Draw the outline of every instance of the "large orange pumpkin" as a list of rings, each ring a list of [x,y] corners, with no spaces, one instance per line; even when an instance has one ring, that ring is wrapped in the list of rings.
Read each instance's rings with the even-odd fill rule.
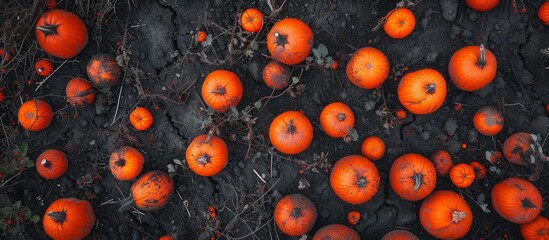
[[[473,220],[473,216],[470,208],[466,201],[457,193],[443,190],[434,192],[426,199],[422,203],[419,213],[420,221],[424,229],[431,235],[440,239],[459,239],[466,235],[470,230]]]
[[[379,160],[380,159],[384,156],[386,151],[386,147],[384,141],[380,138],[376,136],[371,136],[364,139],[364,140],[361,145],[361,152],[363,156],[370,160],[375,161]]]
[[[408,231],[404,230],[394,230],[384,235],[381,240],[419,240],[419,238],[414,234]]]
[[[441,107],[445,100],[447,91],[445,79],[438,71],[431,69],[422,69],[417,71],[405,74],[398,86],[398,97],[401,104],[412,113],[417,114],[429,114],[434,112]]]
[[[315,234],[312,239],[313,240],[360,240],[360,237],[357,232],[356,232],[352,229],[346,226],[339,224],[330,224],[319,229]]]
[[[129,116],[130,123],[131,123],[133,127],[137,130],[142,131],[149,129],[153,123],[153,116],[149,110],[143,107],[138,107],[132,111]]]
[[[503,128],[504,120],[503,113],[495,107],[491,106],[486,106],[479,109],[475,114],[473,118],[473,123],[475,128],[482,134],[488,136],[492,136],[498,134]]]
[[[151,211],[163,208],[169,201],[174,191],[174,183],[172,178],[167,173],[158,170],[154,170],[144,174],[135,181],[131,187],[131,195],[122,201],[120,211],[128,210],[133,204],[139,209],[145,211]]]
[[[415,27],[416,21],[415,17],[411,10],[407,8],[399,8],[394,10],[387,15],[386,21],[384,25],[384,31],[391,37],[397,39],[401,39],[407,37],[413,31]]]
[[[36,168],[40,176],[47,179],[56,179],[64,175],[68,167],[68,162],[65,153],[59,150],[55,149],[48,149],[39,155],[36,161]]]
[[[357,50],[353,55],[349,61],[346,68],[346,73],[349,80],[355,85],[364,89],[373,89],[381,86],[385,81],[389,74],[390,67],[388,59],[384,53],[375,48],[370,47],[366,47]]]
[[[520,230],[522,235],[525,240],[548,240],[549,238],[549,219],[541,215],[537,217],[532,221],[528,223],[524,224],[521,225]]]
[[[93,103],[95,99],[95,92],[92,85],[87,81],[81,78],[72,78],[68,83],[66,89],[66,97],[68,103],[74,106],[82,106],[89,105]]]
[[[262,29],[264,18],[264,16],[262,12],[257,9],[253,8],[249,8],[242,13],[240,21],[242,29],[248,32],[252,32],[253,33],[258,32]]]
[[[355,117],[353,112],[351,108],[342,102],[334,102],[325,106],[320,115],[320,123],[322,128],[327,135],[334,138],[342,138],[349,134],[354,127],[355,121]]]
[[[269,130],[269,137],[272,145],[279,151],[286,154],[297,154],[303,152],[311,143],[313,139],[313,126],[307,117],[301,111],[287,111],[280,114],[272,120]]]
[[[186,153],[186,158],[187,164],[192,171],[201,176],[212,176],[221,172],[228,163],[228,149],[223,139],[216,136],[211,136],[204,134],[195,137],[191,143],[187,148]]]
[[[492,10],[494,8],[498,5],[499,1],[500,0],[465,0],[465,3],[471,8],[477,11],[483,12]]]
[[[313,44],[314,38],[312,30],[307,24],[300,20],[295,18],[286,18],[274,24],[267,36],[267,47],[273,58],[282,63],[289,65],[295,65],[304,61],[310,54]]]
[[[333,190],[342,200],[352,204],[361,204],[366,202],[373,198],[377,192],[380,184],[380,178],[377,167],[369,160],[361,156],[355,155],[351,155],[342,158],[335,163],[330,176],[330,184]]]
[[[475,179],[475,171],[470,165],[463,163],[455,165],[451,170],[450,173],[450,179],[454,185],[460,188],[466,188],[470,186]]]
[[[51,61],[46,59],[41,59],[35,63],[35,70],[38,75],[44,77],[46,77],[53,73],[53,65]]]
[[[390,171],[390,182],[391,186],[397,195],[406,200],[411,201],[417,201],[425,198],[432,192],[436,184],[436,171],[432,163],[426,158],[418,154],[410,153],[401,156],[394,161]]]
[[[311,230],[315,223],[317,216],[317,209],[310,199],[300,194],[292,194],[284,197],[277,202],[274,212],[274,219],[279,229],[285,234],[291,236],[300,236]]]
[[[94,85],[99,88],[106,88],[111,87],[117,84],[120,80],[122,74],[122,70],[113,56],[109,54],[97,54],[90,59],[87,66],[87,74],[89,78]]]
[[[538,11],[538,17],[545,25],[549,26],[549,2],[545,1],[540,7]]]
[[[291,79],[291,72],[290,67],[275,60],[273,60],[266,64],[263,70],[263,79],[266,85],[270,88],[276,90],[280,90],[285,88],[290,85]]]
[[[508,137],[505,141],[503,145],[503,150],[505,158],[510,162],[514,164],[521,165],[527,165],[531,163],[531,158],[535,156],[537,154],[532,147],[537,145],[537,143],[533,138],[531,133],[523,132],[517,132]]]
[[[142,154],[136,149],[128,146],[124,146],[117,149],[112,152],[109,161],[109,165],[111,172],[116,179],[124,181],[131,180],[137,177],[141,173],[144,163],[144,158]]]
[[[492,205],[494,208],[502,217],[511,222],[519,224],[523,224],[528,223],[535,219],[540,213],[542,206],[542,198],[540,192],[534,185],[527,181],[516,177],[511,177],[496,184],[491,191],[491,195]]]
[[[437,174],[437,176],[442,177],[444,177],[448,175],[451,169],[454,165],[450,155],[446,150],[439,150],[432,155],[430,159],[432,162],[436,170]]]
[[[486,168],[480,163],[476,161],[472,161],[474,162],[469,163],[469,167],[470,165],[473,169],[475,174],[475,179],[478,180],[482,179],[485,177],[486,173]]]
[[[64,10],[56,9],[45,12],[38,20],[35,31],[36,39],[40,47],[50,55],[61,58],[71,58],[77,55],[86,45],[88,41],[88,31],[83,21],[79,17],[72,13]]]
[[[243,88],[240,80],[237,75],[233,72],[225,70],[215,70],[206,77],[202,86],[202,96],[206,104],[212,108],[216,112],[222,113],[228,111],[231,106],[237,106],[242,98]]]
[[[484,45],[478,46],[468,46],[460,49],[453,54],[448,65],[448,73],[451,80],[457,88],[466,91],[476,91],[486,86],[495,78],[497,70],[497,61],[495,55],[489,50],[484,47]]]
[[[30,131],[40,131],[45,129],[49,126],[53,119],[53,112],[51,106],[46,102],[42,100],[29,100],[22,105],[19,109],[18,114],[18,120],[22,127]]]
[[[48,236],[54,239],[73,240],[77,240],[82,239],[88,235],[92,229],[93,225],[95,224],[96,218],[91,204],[87,201],[74,198],[61,198],[54,201],[47,209],[43,218],[43,226],[44,230]]]

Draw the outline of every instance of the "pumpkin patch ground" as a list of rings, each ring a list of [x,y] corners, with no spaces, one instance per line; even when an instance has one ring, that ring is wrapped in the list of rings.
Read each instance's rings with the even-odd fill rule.
[[[32,1],[5,1],[0,20],[0,239],[41,239],[71,237],[75,239],[195,239],[315,239],[327,236],[355,239],[388,239],[394,230],[408,231],[409,238],[520,239],[536,239],[536,229],[547,229],[549,185],[549,83],[549,2],[541,0],[519,1],[435,0],[431,1],[275,0],[244,1],[201,0],[83,1],[38,0]],[[405,20],[394,19],[384,28],[386,18],[399,7],[407,7]],[[284,213],[275,214],[278,202],[300,195],[307,202],[283,201]],[[50,149],[60,152],[63,162],[51,160],[41,154]],[[43,177],[46,164],[56,171],[53,177]],[[133,112],[146,111],[143,119],[131,118]],[[322,122],[321,113],[326,106],[329,111]],[[52,62],[45,65],[35,66],[42,59]],[[110,165],[109,160],[113,153],[119,153]],[[527,198],[522,191],[536,193]]]

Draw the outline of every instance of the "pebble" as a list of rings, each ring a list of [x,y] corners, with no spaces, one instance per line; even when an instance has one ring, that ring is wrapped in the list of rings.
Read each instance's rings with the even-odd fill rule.
[[[458,141],[454,140],[450,140],[449,142],[448,140],[448,150],[450,153],[454,153],[454,154],[459,152],[461,149],[461,145]]]
[[[428,25],[431,19],[431,17],[426,17],[422,19],[420,23],[421,26],[423,30],[426,30],[428,27]]]
[[[445,123],[445,128],[449,135],[451,136],[455,135],[456,131],[458,127],[458,125],[455,119],[453,118],[449,118]]]
[[[425,61],[428,63],[435,63],[437,59],[438,55],[438,52],[430,52],[428,53],[427,53],[425,57]]]
[[[440,3],[442,11],[442,16],[445,20],[450,21],[450,22],[455,20],[456,19],[457,13],[458,1],[456,0],[441,0]]]
[[[372,100],[370,100],[366,102],[364,106],[364,108],[366,111],[370,111],[374,109],[376,104],[376,102]]]
[[[430,139],[431,132],[430,132],[424,131],[426,132],[422,132],[421,135],[424,140],[427,141]]]

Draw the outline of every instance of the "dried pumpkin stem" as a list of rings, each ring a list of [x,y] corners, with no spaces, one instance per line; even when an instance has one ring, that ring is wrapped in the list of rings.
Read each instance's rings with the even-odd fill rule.
[[[428,84],[425,88],[426,88],[426,92],[429,94],[433,94],[434,93],[436,88],[436,84],[432,83]]]
[[[462,220],[466,217],[466,213],[465,212],[457,211],[452,211],[452,218],[451,222],[456,223],[460,222]]]
[[[533,203],[532,203],[530,199],[526,198],[525,198],[521,200],[521,204],[523,208],[528,209],[528,208],[537,209],[537,206]]]
[[[485,48],[483,44],[481,44],[480,47],[480,57],[477,63],[477,67],[478,66],[482,69],[485,65],[486,63]]]
[[[424,175],[421,173],[415,173],[413,176],[414,183],[414,187],[413,190],[416,191],[420,189],[423,183],[423,181]]]
[[[225,87],[219,87],[215,90],[211,92],[217,94],[221,95],[225,95],[226,94],[226,90]]]
[[[211,156],[207,155],[208,154],[204,154],[200,156],[197,160],[197,162],[203,165],[209,163],[210,161]]]
[[[40,164],[44,167],[48,169],[51,167],[51,162],[44,158],[44,159],[41,160]]]
[[[57,223],[59,224],[63,224],[66,220],[66,211],[64,210],[60,212],[48,212],[47,215],[51,218]]]
[[[46,24],[43,26],[37,26],[37,29],[44,33],[46,36],[54,34],[57,34],[57,31],[58,25],[54,25]]]
[[[291,216],[296,219],[300,217],[302,217],[302,212],[301,208],[296,208],[298,207],[294,208],[293,208],[290,214],[290,216]]]
[[[290,120],[286,127],[286,131],[290,134],[294,134],[296,131],[297,130],[293,120]]]
[[[356,182],[356,184],[359,188],[363,188],[367,186],[366,185],[368,184],[368,181],[362,176],[360,176]]]
[[[346,119],[346,115],[343,113],[339,113],[337,117],[338,120],[340,121],[344,121]]]
[[[274,34],[276,41],[276,46],[282,46],[284,48],[287,43],[288,43],[287,38],[287,36],[286,35],[282,35],[277,32],[274,33]]]
[[[122,159],[117,160],[114,164],[117,166],[122,167],[124,167],[126,164],[126,160],[122,158]]]

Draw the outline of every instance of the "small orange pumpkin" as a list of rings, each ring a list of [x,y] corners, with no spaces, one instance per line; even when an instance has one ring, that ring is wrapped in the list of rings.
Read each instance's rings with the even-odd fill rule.
[[[291,79],[291,72],[290,67],[275,60],[273,60],[266,64],[263,70],[263,79],[266,85],[270,88],[276,90],[280,90],[285,88],[290,85]]]
[[[520,228],[521,234],[525,240],[545,240],[549,239],[549,220],[545,217],[540,215],[530,222],[525,224],[522,224]]]
[[[314,39],[312,30],[307,24],[300,20],[295,18],[286,18],[274,24],[267,36],[267,47],[273,58],[282,63],[289,65],[295,65],[304,61],[309,55],[312,49]]]
[[[402,105],[409,111],[415,114],[429,114],[434,112],[440,108],[445,101],[447,90],[445,79],[438,71],[431,69],[422,69],[417,71],[405,74],[398,86],[398,98]]]
[[[500,0],[465,0],[465,3],[471,8],[477,11],[484,12],[489,11],[496,7],[498,5],[499,1]]]
[[[206,32],[202,31],[198,31],[196,35],[196,39],[198,43],[201,43],[205,41],[207,37],[207,36]]]
[[[121,201],[121,206],[119,211],[126,211],[134,204],[139,209],[145,211],[151,211],[163,208],[169,201],[174,191],[174,183],[172,178],[167,173],[158,170],[154,170],[144,174],[133,183],[131,187],[131,195],[127,198]]]
[[[35,65],[35,70],[38,75],[44,77],[46,77],[53,73],[53,65],[51,61],[46,59],[42,59],[38,61],[37,61]]]
[[[542,3],[538,11],[538,17],[545,25],[549,26],[549,2],[545,1],[547,2]]]
[[[99,88],[106,88],[111,87],[117,84],[120,80],[122,73],[122,71],[116,60],[112,55],[108,54],[97,54],[90,59],[87,66],[87,74],[89,78],[94,85]]]
[[[394,161],[391,167],[390,174],[390,184],[395,193],[402,198],[409,201],[417,201],[425,198],[431,193],[436,185],[436,171],[432,163],[426,158],[418,154],[410,153],[401,156]]]
[[[491,191],[491,195],[492,205],[496,211],[504,218],[509,221],[518,224],[523,224],[528,223],[535,219],[540,213],[542,206],[542,198],[540,192],[534,185],[527,181],[516,177],[511,177],[496,184]]]
[[[68,103],[74,106],[84,106],[89,105],[93,103],[95,99],[95,92],[92,85],[87,81],[81,78],[72,78],[68,83],[66,89],[66,97]]]
[[[391,37],[395,39],[402,39],[408,36],[413,31],[415,27],[416,21],[415,17],[411,10],[407,8],[399,8],[394,10],[387,15],[386,21],[384,25],[384,31]]]
[[[264,20],[264,16],[262,12],[257,9],[254,8],[250,8],[246,10],[241,14],[241,25],[242,29],[248,32],[253,32],[251,33],[259,32],[262,28]]]
[[[319,229],[315,234],[312,239],[313,240],[360,240],[360,237],[357,232],[350,228],[346,226],[339,224],[330,224]]]
[[[141,173],[144,163],[144,156],[136,149],[132,147],[126,146],[122,146],[111,153],[109,161],[109,165],[111,172],[115,178],[122,181],[126,181],[131,180],[137,177]]]
[[[237,75],[233,72],[225,70],[215,70],[206,77],[202,86],[202,96],[206,104],[212,108],[216,112],[222,113],[228,111],[231,106],[237,106],[242,98],[243,88],[240,80]]]
[[[347,217],[348,221],[351,225],[356,225],[361,218],[361,216],[360,212],[356,211],[353,211],[349,212]]]
[[[19,109],[18,114],[18,120],[22,127],[27,130],[32,131],[40,131],[45,129],[49,126],[53,119],[53,112],[51,106],[46,102],[42,100],[29,100],[22,105]]]
[[[488,136],[492,136],[498,134],[503,128],[504,120],[503,113],[496,108],[492,106],[486,106],[479,109],[475,114],[473,118],[473,123],[475,128],[482,134]]]
[[[482,179],[485,177],[486,173],[486,168],[480,163],[476,161],[472,161],[474,162],[469,163],[469,167],[470,165],[473,169],[475,174],[475,179],[478,180]]]
[[[201,176],[212,176],[218,174],[224,169],[228,162],[228,149],[223,139],[216,136],[210,136],[206,134],[196,136],[187,148],[186,153],[186,158],[187,164],[192,171]]]
[[[129,116],[130,122],[135,129],[141,131],[143,131],[149,129],[153,123],[153,116],[149,110],[143,107],[138,107],[132,111]]]
[[[394,230],[384,235],[381,240],[419,240],[419,238],[414,234],[408,231],[404,230]]]
[[[468,46],[460,49],[453,54],[448,65],[448,73],[451,80],[457,88],[466,91],[476,91],[486,86],[495,78],[497,70],[497,61],[495,55],[489,50],[484,47],[484,45],[478,46]]]
[[[74,198],[61,198],[54,201],[47,209],[43,218],[43,226],[44,230],[48,236],[54,239],[82,239],[89,234],[95,224],[96,218],[92,205],[87,201]]]
[[[364,139],[364,140],[361,145],[361,152],[363,156],[370,160],[375,161],[379,160],[380,159],[384,156],[386,151],[386,147],[384,141],[380,138],[376,136],[371,136]]]
[[[342,158],[335,163],[330,176],[330,184],[336,195],[344,201],[353,204],[362,204],[373,198],[377,192],[380,184],[380,178],[378,170],[374,164],[369,160],[361,156],[355,155],[351,155]]]
[[[357,50],[352,56],[347,65],[346,72],[348,79],[355,85],[364,89],[373,89],[381,86],[385,81],[389,74],[390,67],[389,66],[389,61],[384,53],[375,48],[370,47],[366,47]]]
[[[38,19],[35,30],[36,39],[39,45],[44,51],[53,56],[61,58],[72,58],[82,51],[88,41],[88,31],[82,19],[70,12],[59,9],[55,9],[46,12]]]
[[[48,149],[39,155],[36,161],[36,168],[40,176],[47,179],[56,179],[64,175],[68,167],[68,162],[65,153],[59,150],[55,149]]]
[[[531,133],[523,132],[517,132],[508,137],[505,141],[503,145],[503,150],[505,158],[510,162],[517,165],[523,165],[525,166],[531,163],[531,157],[535,157],[539,153],[534,151],[531,146],[535,146],[539,144],[533,138]]]
[[[470,186],[475,179],[475,171],[470,165],[463,163],[455,165],[451,170],[450,173],[450,179],[454,185],[460,188],[466,188]]]
[[[313,139],[313,126],[307,117],[301,111],[287,111],[280,114],[272,120],[269,130],[269,138],[273,146],[279,151],[286,154],[297,154],[303,152],[311,143]]]
[[[432,162],[436,170],[437,174],[437,176],[441,177],[445,177],[449,174],[450,170],[454,165],[450,155],[446,150],[439,150],[432,155],[430,159]]]
[[[470,230],[473,220],[473,215],[469,206],[465,200],[458,194],[454,192],[442,190],[434,192],[426,199],[422,203],[419,213],[420,221],[424,229],[431,235],[440,239],[459,239],[466,235]]]
[[[342,102],[334,102],[325,106],[320,115],[320,123],[322,128],[327,135],[334,138],[342,138],[349,134],[354,127],[355,121],[355,117],[353,112],[351,108]]]
[[[300,236],[310,231],[316,222],[317,214],[317,209],[310,199],[300,194],[292,194],[284,197],[277,202],[274,212],[274,217],[277,227],[285,234],[291,236]]]

